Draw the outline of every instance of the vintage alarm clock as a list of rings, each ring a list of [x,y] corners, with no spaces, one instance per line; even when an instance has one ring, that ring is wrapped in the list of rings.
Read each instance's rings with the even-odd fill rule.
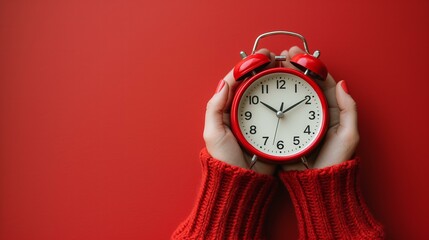
[[[319,59],[319,50],[310,55],[305,37],[297,33],[285,31],[275,31],[262,34],[256,39],[251,55],[247,56],[244,52],[240,52],[243,59],[234,67],[234,78],[240,82],[232,103],[231,112],[231,129],[242,147],[253,155],[251,167],[255,164],[258,159],[275,163],[283,163],[301,160],[307,166],[306,157],[321,141],[326,131],[328,123],[328,106],[324,95],[314,79],[323,80],[327,77],[327,69]],[[283,67],[264,69],[271,61],[266,55],[255,53],[260,39],[275,35],[286,35],[301,38],[306,53],[296,55],[289,61],[299,70]],[[275,56],[276,61],[286,61],[286,56]]]

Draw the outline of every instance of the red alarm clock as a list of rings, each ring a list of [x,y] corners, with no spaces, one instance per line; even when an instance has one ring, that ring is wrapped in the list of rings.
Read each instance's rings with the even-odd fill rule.
[[[241,81],[233,100],[231,110],[231,127],[232,131],[242,147],[253,155],[251,166],[259,159],[275,163],[283,163],[300,160],[306,164],[306,156],[319,144],[327,130],[328,120],[328,106],[324,95],[314,79],[324,80],[327,76],[327,69],[319,59],[319,50],[313,54],[309,53],[307,44],[303,36],[294,32],[282,31],[263,33],[256,39],[251,56],[246,56],[245,52],[241,52],[243,59],[234,67],[234,77],[237,81]],[[263,54],[255,53],[259,40],[265,37],[280,34],[301,38],[306,54],[298,54],[291,59],[291,63],[299,69],[280,67],[265,69],[263,68],[272,61]],[[286,56],[276,56],[276,60],[284,61]]]

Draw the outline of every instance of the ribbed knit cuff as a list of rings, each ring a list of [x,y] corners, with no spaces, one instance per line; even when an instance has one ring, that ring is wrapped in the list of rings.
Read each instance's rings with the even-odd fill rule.
[[[264,220],[268,207],[277,188],[277,180],[272,176],[259,174],[252,171],[229,165],[213,158],[203,149],[200,155],[202,166],[202,182],[195,206],[188,218],[183,222],[173,234],[172,239],[265,239]]]
[[[292,171],[280,173],[280,177],[286,186],[290,194],[296,212],[298,223],[300,239],[382,239],[384,234],[382,227],[373,217],[370,213],[365,203],[361,193],[357,178],[359,160],[351,160],[344,163],[323,169],[314,169],[302,171]]]

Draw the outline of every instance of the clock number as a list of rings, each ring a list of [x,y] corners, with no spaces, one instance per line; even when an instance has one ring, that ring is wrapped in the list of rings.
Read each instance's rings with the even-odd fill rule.
[[[308,124],[306,128],[305,127],[304,133],[311,134],[310,126]]]
[[[268,85],[261,85],[262,90],[262,94],[263,94],[267,93],[268,95]]]
[[[245,116],[245,120],[250,120],[252,117],[252,113],[250,111],[246,111],[244,114]]]
[[[299,136],[294,136],[293,140],[293,144],[295,145],[299,145],[300,143],[300,141]]]
[[[284,142],[280,140],[280,141],[277,142],[277,148],[280,150],[284,148]]]
[[[296,83],[295,86],[295,93],[297,93],[298,87]]]
[[[315,112],[314,111],[310,111],[309,113],[310,115],[309,119],[312,120],[316,119],[315,118]]]
[[[256,132],[256,126],[255,125],[251,125],[250,128],[250,132],[249,130],[250,134],[256,134],[257,130]]]
[[[266,145],[269,138],[268,136],[265,136],[261,138],[265,139],[264,142],[264,147]]]
[[[286,83],[285,80],[277,80],[277,89],[286,89],[285,86]]]
[[[259,103],[259,97],[257,96],[248,96],[249,101],[249,105],[255,104],[255,105]]]
[[[308,100],[304,103],[306,104],[311,104],[311,96],[307,95],[308,96],[304,96],[306,97],[304,98]]]

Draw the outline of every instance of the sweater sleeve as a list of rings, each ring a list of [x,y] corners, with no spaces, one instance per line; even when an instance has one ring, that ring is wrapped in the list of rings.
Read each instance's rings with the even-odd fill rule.
[[[369,211],[363,199],[357,179],[357,174],[359,161],[356,159],[337,165],[322,169],[314,169],[302,171],[281,172],[280,177],[289,191],[295,210],[298,222],[300,239],[384,239],[384,233],[382,227],[374,218]]]
[[[277,188],[277,182],[273,176],[264,175],[245,169],[233,166],[212,158],[204,148],[200,153],[200,158],[202,165],[202,182],[196,202],[192,211],[185,221],[177,228],[173,234],[172,239],[265,239],[264,220],[267,209]]]

